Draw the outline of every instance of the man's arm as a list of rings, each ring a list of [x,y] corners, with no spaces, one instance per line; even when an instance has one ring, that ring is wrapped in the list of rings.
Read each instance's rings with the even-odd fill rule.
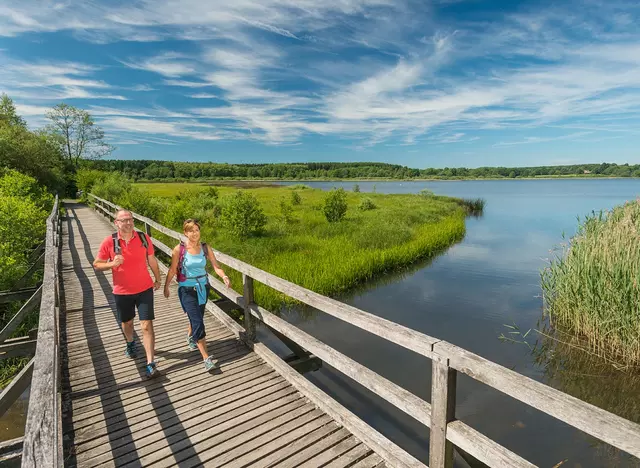
[[[117,258],[112,261],[107,260],[99,258],[96,258],[93,263],[93,267],[97,270],[100,271],[104,271],[109,270],[121,264],[121,262],[117,263],[118,259],[119,258]]]
[[[157,260],[154,255],[148,255],[147,257],[149,265],[153,273],[155,278],[154,289],[157,290],[161,285],[161,277]]]

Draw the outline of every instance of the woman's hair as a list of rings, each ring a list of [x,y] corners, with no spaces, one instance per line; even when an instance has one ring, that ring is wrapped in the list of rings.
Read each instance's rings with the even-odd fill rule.
[[[183,224],[183,232],[190,232],[193,230],[194,226],[197,226],[199,230],[200,228],[200,224],[197,220],[189,218],[190,219],[185,220]]]

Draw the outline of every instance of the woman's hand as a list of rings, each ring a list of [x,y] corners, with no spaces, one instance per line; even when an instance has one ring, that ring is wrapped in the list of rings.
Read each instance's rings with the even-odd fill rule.
[[[164,294],[165,298],[169,298],[170,296],[170,291],[168,285],[165,285],[164,290]]]
[[[229,277],[225,275],[224,277],[223,275],[223,280],[225,285],[229,288],[231,285]]]

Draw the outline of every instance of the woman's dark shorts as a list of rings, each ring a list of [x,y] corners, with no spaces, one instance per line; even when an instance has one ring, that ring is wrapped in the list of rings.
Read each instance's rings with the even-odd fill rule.
[[[154,320],[154,302],[153,287],[136,294],[126,295],[118,295],[114,294],[118,317],[121,322],[128,322],[135,317],[135,310],[137,306],[140,321],[141,320]]]

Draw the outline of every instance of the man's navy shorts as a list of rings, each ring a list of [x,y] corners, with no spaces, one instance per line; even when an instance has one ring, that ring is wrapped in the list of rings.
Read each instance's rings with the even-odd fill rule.
[[[114,294],[117,312],[120,322],[128,322],[135,317],[135,310],[137,306],[140,321],[141,320],[154,320],[154,302],[153,287],[136,294],[124,295],[118,295]]]

